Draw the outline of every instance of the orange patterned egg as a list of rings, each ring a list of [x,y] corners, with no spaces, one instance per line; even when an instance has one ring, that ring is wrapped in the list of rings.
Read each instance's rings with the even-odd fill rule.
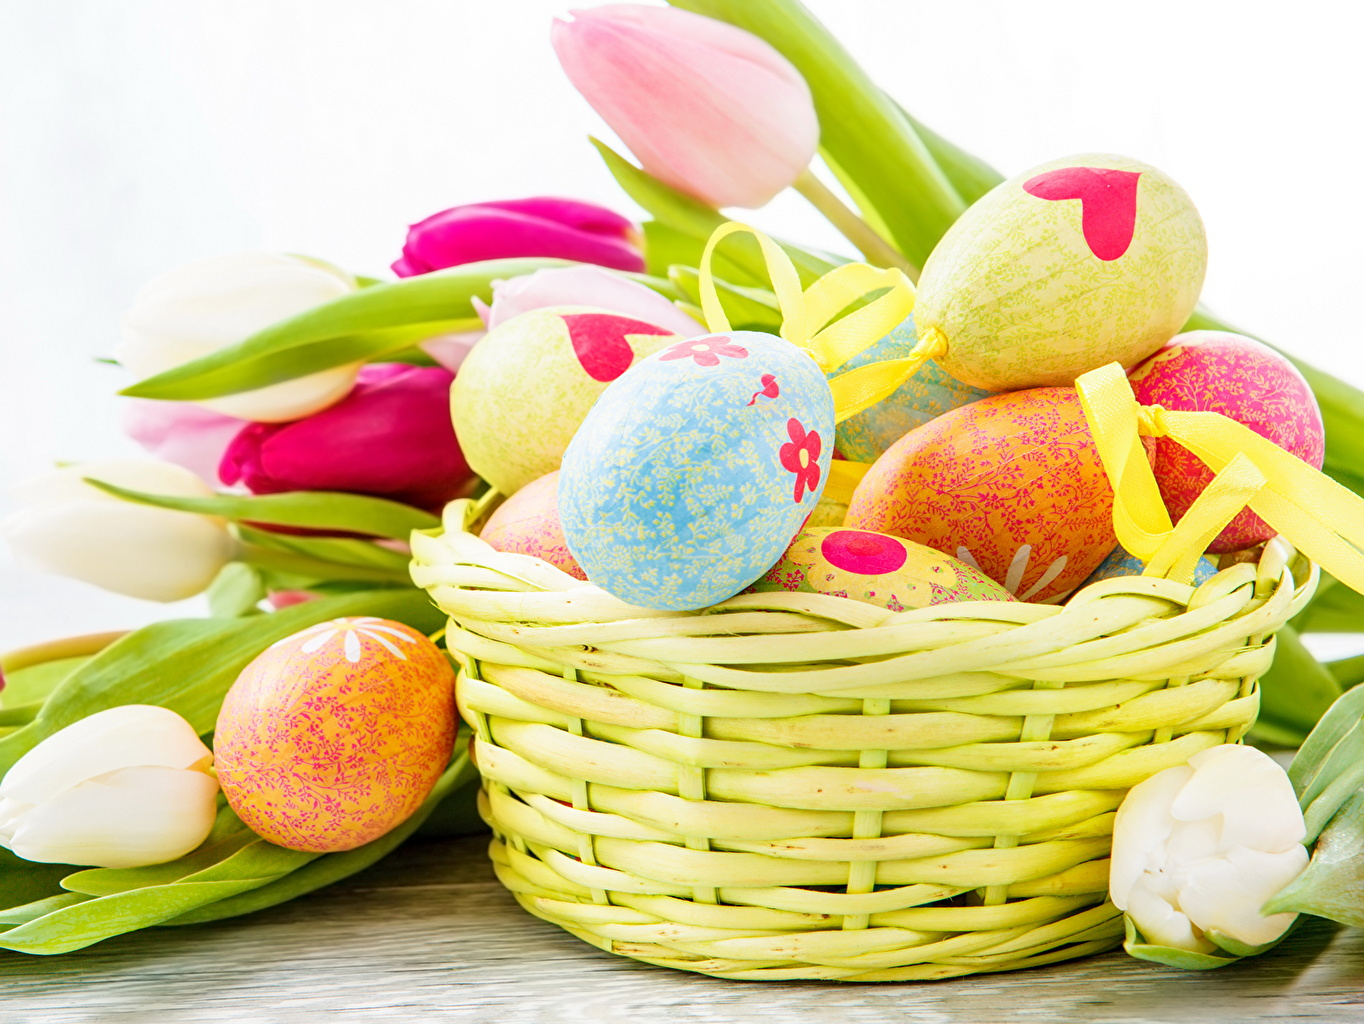
[[[844,526],[894,535],[928,545],[975,566],[1022,600],[1040,602],[1063,594],[1083,582],[1117,544],[1112,521],[1113,496],[1074,388],[1041,388],[998,394],[953,410],[909,432],[879,458],[856,489]]]
[[[243,670],[224,700],[213,737],[219,782],[231,807],[248,827],[269,841],[291,849],[321,853],[349,850],[378,838],[406,820],[424,800],[449,761],[455,737],[454,674],[448,658],[428,638],[402,623],[371,617],[335,619],[301,631],[267,648]]]
[[[481,538],[497,551],[523,554],[538,558],[551,564],[579,580],[587,581],[586,574],[567,547],[558,508],[558,470],[541,477],[520,489],[495,510],[480,533]]]

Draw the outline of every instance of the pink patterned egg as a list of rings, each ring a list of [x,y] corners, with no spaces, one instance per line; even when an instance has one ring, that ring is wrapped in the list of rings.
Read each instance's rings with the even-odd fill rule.
[[[457,722],[453,696],[454,674],[447,656],[425,636],[400,622],[368,617],[338,619],[312,626],[267,648],[243,670],[223,701],[215,729],[214,752],[219,781],[230,806],[248,827],[269,841],[286,848],[321,853],[349,850],[378,838],[406,820],[425,799],[451,757]]]
[[[808,528],[799,533],[776,566],[750,588],[750,592],[789,591],[819,593],[856,600],[897,611],[945,603],[976,600],[1014,601],[1013,595],[978,570],[927,546],[884,534],[836,527],[832,528]]]
[[[1318,404],[1307,381],[1285,357],[1253,339],[1229,332],[1196,331],[1178,335],[1128,374],[1139,403],[1179,411],[1215,411],[1241,423],[1317,469],[1322,468],[1324,456],[1324,427]],[[1169,438],[1159,438],[1155,446],[1154,470],[1162,497],[1173,519],[1178,522],[1213,477],[1212,471],[1193,454]],[[1253,512],[1244,508],[1208,548],[1214,554],[1245,549],[1273,537],[1276,531]]]
[[[480,533],[481,538],[498,551],[525,554],[547,562],[580,580],[587,581],[586,574],[568,549],[559,516],[557,495],[559,471],[554,471],[523,487],[495,510]]]
[[[1077,396],[1073,388],[1047,387],[998,394],[952,410],[907,433],[875,462],[854,493],[845,522],[846,528],[876,531],[925,544],[977,568],[1022,600],[1039,602],[1062,595],[1081,583],[1117,544],[1112,521],[1113,496]]]

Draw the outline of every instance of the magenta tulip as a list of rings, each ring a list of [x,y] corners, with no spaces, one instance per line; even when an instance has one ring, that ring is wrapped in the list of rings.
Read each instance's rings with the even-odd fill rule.
[[[716,207],[760,207],[793,182],[809,165],[818,145],[819,127],[809,88],[797,70],[768,43],[739,28],[686,11],[627,4],[572,11],[573,22],[554,22],[552,43],[568,78],[653,176]]]
[[[549,197],[535,197],[516,200],[495,201],[458,206],[433,215],[409,228],[402,258],[391,266],[399,277],[409,277],[467,263],[507,257],[555,257],[635,272],[644,270],[637,229],[632,222],[606,208],[577,200]]]
[[[462,491],[474,478],[455,439],[449,411],[449,389],[454,375],[442,368],[380,363],[362,368],[356,388],[341,402],[308,418],[288,423],[252,423],[240,432],[224,454],[219,471],[224,484],[243,483],[252,493],[265,494],[297,490],[329,490],[374,495],[436,511]]]
[[[125,404],[123,422],[124,432],[153,455],[191,470],[211,485],[219,484],[218,469],[224,452],[238,433],[248,425],[248,421],[224,415],[193,403],[132,398]]]

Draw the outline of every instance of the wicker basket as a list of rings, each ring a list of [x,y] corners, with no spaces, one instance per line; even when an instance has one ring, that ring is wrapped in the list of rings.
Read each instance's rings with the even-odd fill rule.
[[[1121,943],[1123,920],[1106,898],[1111,821],[1126,788],[1202,749],[1241,737],[1254,720],[1259,700],[1255,681],[1273,660],[1273,633],[1311,597],[1317,571],[1282,540],[1269,543],[1259,563],[1233,565],[1196,589],[1163,579],[1128,577],[1093,584],[1063,606],[974,601],[895,613],[842,598],[793,593],[743,595],[701,612],[661,612],[629,606],[534,559],[495,552],[466,529],[475,506],[460,501],[447,508],[444,533],[414,537],[414,578],[451,617],[446,642],[459,661],[459,709],[476,730],[475,756],[485,782],[482,811],[495,831],[491,852],[499,878],[528,911],[603,949],[655,964],[733,979],[899,981],[1018,969],[1103,951]]]

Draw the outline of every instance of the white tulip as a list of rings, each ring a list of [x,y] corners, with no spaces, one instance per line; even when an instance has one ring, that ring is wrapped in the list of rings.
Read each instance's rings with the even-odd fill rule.
[[[83,481],[88,477],[140,492],[187,497],[209,497],[215,492],[194,473],[175,464],[146,460],[118,460],[66,467],[26,480],[14,488],[22,508],[0,523],[0,530],[22,566],[79,579],[120,594],[163,602],[182,600],[202,592],[233,556],[237,545],[222,519],[123,501]]]
[[[216,813],[217,780],[211,773],[212,754],[185,719],[164,707],[128,704],[93,714],[48,737],[19,759],[0,782],[0,843],[25,860],[116,868],[137,867],[174,860],[199,846],[210,833]]]
[[[1247,946],[1260,946],[1279,938],[1293,922],[1295,914],[1260,915],[1260,908],[1305,869],[1310,857],[1302,844],[1306,832],[1299,804],[1284,769],[1262,751],[1243,745],[1221,745],[1191,756],[1187,765],[1166,769],[1131,789],[1116,815],[1109,891],[1114,904],[1126,912],[1148,943],[1205,953],[1218,949],[1205,935],[1214,930]]]
[[[161,275],[141,289],[123,320],[123,341],[115,352],[116,359],[141,380],[240,341],[260,330],[356,290],[352,277],[325,263],[281,254],[246,252],[199,261]],[[348,364],[255,390],[197,403],[229,416],[264,422],[281,422],[302,418],[338,402],[352,390],[360,364]]]

